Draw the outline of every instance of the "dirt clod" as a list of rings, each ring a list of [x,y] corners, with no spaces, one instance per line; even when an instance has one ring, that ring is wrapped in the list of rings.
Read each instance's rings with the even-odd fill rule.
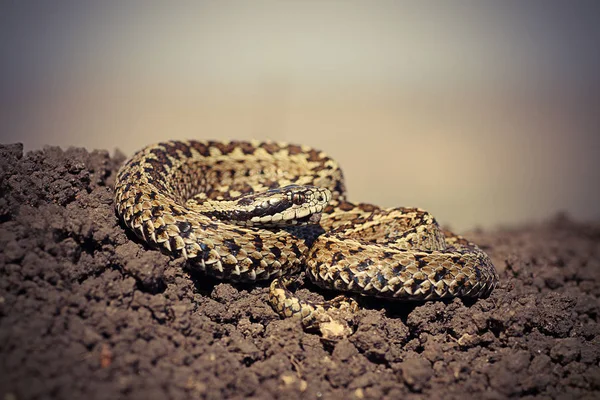
[[[123,228],[114,213],[112,186],[123,155],[112,157],[106,152],[51,147],[24,154],[22,144],[0,146],[0,399],[200,398],[324,398],[440,398],[449,399],[480,398],[599,398],[600,390],[600,224],[574,222],[563,214],[545,223],[506,230],[473,233],[467,237],[485,246],[497,267],[502,283],[487,300],[471,301],[454,300],[416,304],[399,304],[361,298],[351,334],[328,344],[316,334],[304,332],[298,322],[279,319],[267,303],[269,284],[239,285],[221,282],[186,269],[185,263],[145,247]]]

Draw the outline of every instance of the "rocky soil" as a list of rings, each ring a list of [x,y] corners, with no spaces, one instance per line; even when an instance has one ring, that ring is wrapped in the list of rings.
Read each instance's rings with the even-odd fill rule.
[[[123,155],[109,156],[108,152],[52,148],[23,154],[22,145],[0,146],[0,400],[61,398],[76,399],[254,398],[389,399],[497,399],[510,398],[545,399],[600,398],[600,223],[575,223],[562,214],[542,224],[489,232],[479,231],[466,235],[489,252],[501,276],[501,286],[485,300],[401,304],[361,298],[356,332],[348,338],[333,344],[322,341],[318,335],[304,332],[295,321],[281,320],[267,303],[268,284],[234,285],[217,281],[185,268],[184,262],[146,248],[126,231],[114,214],[112,185]],[[334,296],[307,284],[297,292],[305,298],[330,298]]]

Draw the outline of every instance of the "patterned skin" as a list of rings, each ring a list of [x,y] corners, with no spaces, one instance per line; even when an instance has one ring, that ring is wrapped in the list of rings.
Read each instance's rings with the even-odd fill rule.
[[[136,153],[119,171],[115,188],[116,211],[122,220],[144,242],[173,256],[187,258],[190,265],[218,278],[236,281],[255,281],[291,276],[304,269],[308,277],[319,287],[363,295],[405,300],[426,300],[459,297],[485,297],[498,285],[498,277],[490,258],[474,244],[459,236],[441,229],[429,212],[415,208],[382,208],[367,204],[354,204],[347,201],[342,172],[337,162],[322,152],[309,147],[270,142],[170,141],[149,146]],[[354,301],[342,296],[327,302],[317,304],[297,299],[287,288],[293,279],[274,279],[270,291],[270,303],[281,316],[299,318],[305,326],[328,323],[337,311],[354,312],[357,306]]]

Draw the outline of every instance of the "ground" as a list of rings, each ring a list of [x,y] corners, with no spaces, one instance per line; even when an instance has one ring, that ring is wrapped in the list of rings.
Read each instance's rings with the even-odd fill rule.
[[[575,222],[560,214],[543,223],[504,230],[471,232],[467,235],[491,255],[502,282],[489,298],[476,301],[440,301],[415,304],[394,303],[362,298],[354,334],[336,343],[326,343],[316,334],[304,332],[297,322],[280,319],[267,303],[268,284],[236,285],[218,281],[186,268],[184,262],[147,248],[127,232],[115,216],[112,189],[117,169],[125,157],[104,152],[50,147],[23,155],[22,145],[0,146],[0,399],[91,399],[238,398],[407,399],[600,398],[600,224]],[[335,295],[306,284],[298,292],[300,297],[316,299]]]

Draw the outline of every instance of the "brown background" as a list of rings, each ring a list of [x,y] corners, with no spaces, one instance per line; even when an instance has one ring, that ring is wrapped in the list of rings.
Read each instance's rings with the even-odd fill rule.
[[[0,8],[0,129],[2,142],[22,141],[28,151],[49,144],[113,149],[118,148],[128,154],[148,143],[174,138],[271,139],[304,143],[327,151],[344,166],[351,199],[387,205],[422,206],[458,230],[512,224],[542,219],[562,209],[579,219],[600,218],[598,106],[600,58],[598,8],[593,2],[430,2],[426,4],[397,2],[198,2],[188,5],[154,2],[105,2],[90,5],[73,2],[5,2]]]

